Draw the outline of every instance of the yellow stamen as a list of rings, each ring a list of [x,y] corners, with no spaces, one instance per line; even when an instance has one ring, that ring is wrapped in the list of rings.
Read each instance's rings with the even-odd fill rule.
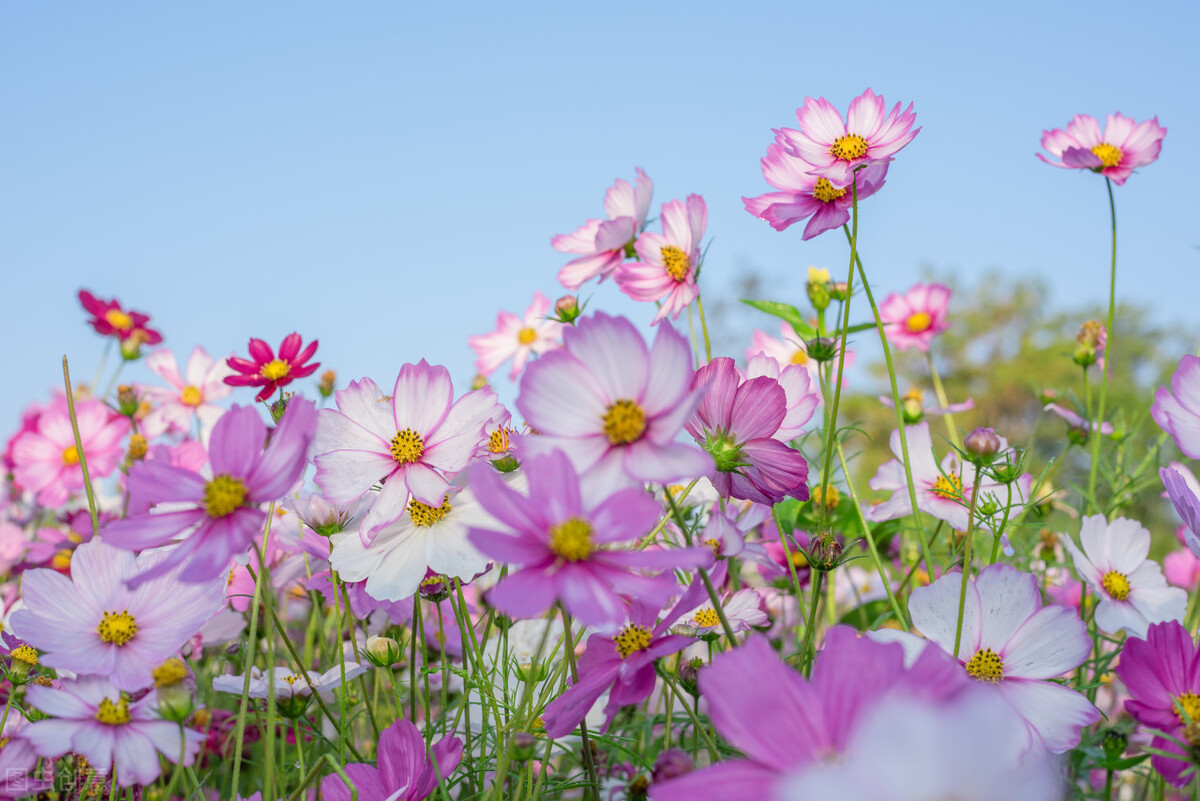
[[[98,722],[110,725],[122,725],[130,723],[131,717],[128,707],[128,702],[122,697],[114,704],[110,699],[106,698],[101,701],[95,718]]]
[[[819,178],[816,183],[813,189],[813,197],[822,202],[829,203],[834,201],[844,196],[846,192],[845,188],[840,189],[833,187],[831,183],[825,178]]]
[[[138,461],[144,459],[148,451],[148,442],[145,436],[140,434],[132,434],[130,438],[128,449],[127,458],[129,462]]]
[[[922,390],[915,388],[909,390],[902,398],[903,401],[914,401],[919,404],[923,403],[924,394]]]
[[[1190,722],[1200,721],[1200,696],[1191,692],[1186,692],[1174,698],[1176,714],[1182,724],[1186,725]]]
[[[631,624],[623,627],[614,640],[620,658],[624,659],[636,652],[644,650],[648,647],[652,639],[651,630],[641,626]]]
[[[642,435],[646,428],[645,413],[635,401],[621,398],[609,406],[603,418],[604,426],[604,432],[611,444],[616,445],[628,444],[637,441]]]
[[[504,453],[508,450],[510,445],[509,441],[510,431],[506,428],[502,427],[489,434],[488,445],[490,452],[496,454]]]
[[[932,323],[932,318],[927,312],[916,312],[908,317],[904,325],[910,333],[920,333],[929,329]]]
[[[807,364],[809,360],[807,353],[801,349],[797,349],[792,355],[790,360],[791,364],[803,366]]]
[[[714,609],[705,608],[698,611],[693,618],[696,625],[701,628],[711,628],[717,626],[720,622],[719,617]]]
[[[439,507],[435,507],[419,502],[414,499],[409,502],[408,510],[411,518],[417,527],[428,527],[443,519],[452,509],[448,499],[445,499]]]
[[[836,139],[830,148],[830,154],[838,159],[848,161],[863,157],[868,152],[868,144],[865,139],[856,134],[847,134]]]
[[[289,363],[281,359],[276,358],[265,364],[260,368],[260,375],[270,381],[277,381],[287,377],[290,371],[290,367]]]
[[[1130,585],[1127,577],[1122,573],[1115,571],[1110,571],[1102,577],[1102,585],[1104,590],[1115,600],[1124,600],[1128,597],[1130,590]]]
[[[186,666],[180,659],[172,657],[152,671],[152,675],[156,687],[160,688],[167,687],[177,684],[187,678],[188,672]]]
[[[126,609],[120,612],[108,611],[103,613],[101,622],[97,625],[97,631],[102,641],[122,647],[132,640],[138,631],[138,627],[135,618]]]
[[[80,461],[79,454],[77,448],[73,445],[66,448],[62,453],[62,462],[64,466],[71,466],[78,465]]]
[[[104,318],[109,325],[116,329],[124,331],[133,327],[133,321],[131,316],[118,309],[111,309],[105,313]]]
[[[207,514],[213,519],[227,517],[244,504],[248,491],[243,482],[226,474],[220,474],[206,484],[204,491],[204,504]]]
[[[946,475],[939,475],[932,488],[934,493],[946,499],[956,499],[961,498],[963,491],[963,487],[961,479],[958,475],[952,474]]]
[[[1091,148],[1091,152],[1101,160],[1102,164],[1102,168],[1110,168],[1117,167],[1121,162],[1123,158],[1123,153],[1119,148],[1111,144],[1103,142]]]
[[[54,570],[65,572],[69,569],[73,552],[71,549],[64,548],[57,551],[51,559],[51,566]]]
[[[687,254],[681,249],[671,244],[662,248],[660,252],[663,265],[668,274],[677,282],[682,282],[688,274],[689,268],[689,260]]]
[[[823,502],[827,510],[833,510],[838,504],[840,500],[840,494],[836,487],[829,487],[826,491],[826,487],[820,486],[813,487],[810,493],[810,499],[812,500],[813,506],[819,508]]]
[[[559,557],[569,562],[577,562],[587,558],[594,550],[591,538],[592,529],[588,521],[578,518],[570,518],[566,521],[550,528],[550,550]]]
[[[397,433],[390,442],[390,452],[395,461],[402,464],[410,464],[420,460],[424,450],[424,439],[422,435],[410,428],[405,428]]]
[[[11,655],[13,659],[23,662],[32,667],[39,664],[37,653],[35,649],[28,645],[22,645],[12,650]]]
[[[537,338],[537,334],[536,330],[530,327],[524,327],[519,330],[517,338],[520,345],[531,345]]]
[[[194,407],[200,405],[203,400],[202,391],[197,387],[193,385],[186,385],[181,392],[180,401],[185,405]]]
[[[978,650],[965,665],[966,672],[975,680],[994,685],[999,683],[1003,678],[1004,664],[1001,658],[991,648]]]

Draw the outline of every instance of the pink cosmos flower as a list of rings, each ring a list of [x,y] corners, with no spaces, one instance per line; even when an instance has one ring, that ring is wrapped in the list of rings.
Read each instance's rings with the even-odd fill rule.
[[[350,763],[345,766],[345,773],[355,787],[358,799],[386,799],[390,801],[421,801],[429,796],[439,784],[453,773],[462,758],[463,744],[457,737],[445,736],[428,751],[423,736],[411,721],[400,719],[380,733],[377,751],[377,766],[364,763]],[[352,801],[352,792],[338,775],[332,774],[323,779],[320,788],[320,796],[327,801]]]
[[[1101,133],[1098,121],[1089,115],[1075,115],[1065,129],[1044,130],[1041,145],[1054,159],[1048,158],[1040,153],[1035,155],[1044,162],[1056,167],[1090,169],[1105,176],[1121,186],[1137,167],[1148,165],[1157,159],[1167,130],[1158,124],[1157,118],[1139,123],[1118,113],[1107,116],[1105,130]]]
[[[702,196],[691,194],[685,203],[676,199],[663,205],[661,216],[663,231],[661,235],[650,232],[644,233],[638,238],[635,247],[639,261],[620,265],[615,270],[614,278],[623,293],[636,300],[646,302],[661,301],[661,305],[651,324],[656,324],[670,315],[673,319],[698,296],[699,290],[694,279],[700,262],[700,244],[707,224],[707,208]]]
[[[1151,415],[1160,428],[1171,435],[1180,449],[1191,458],[1200,460],[1200,357],[1185,354],[1180,361],[1171,379],[1173,393],[1162,386],[1156,390],[1154,402],[1151,408]]]
[[[1131,697],[1125,703],[1125,710],[1142,725],[1163,732],[1172,739],[1156,734],[1151,744],[1154,748],[1180,755],[1178,759],[1154,754],[1151,759],[1152,766],[1172,785],[1183,788],[1191,779],[1191,758],[1175,740],[1185,740],[1184,729],[1188,722],[1200,720],[1200,662],[1191,635],[1178,621],[1171,621],[1150,626],[1145,639],[1131,638],[1126,640],[1116,672]]]
[[[470,469],[470,482],[479,503],[502,528],[471,527],[468,535],[472,544],[487,557],[518,567],[492,589],[487,599],[494,606],[518,618],[536,617],[560,600],[567,611],[589,626],[617,625],[625,618],[623,595],[661,605],[674,593],[676,582],[670,570],[712,563],[712,553],[707,548],[626,550],[609,546],[638,539],[655,526],[661,506],[639,487],[614,491],[593,480],[581,481],[572,463],[560,450],[548,455],[531,457],[522,464],[530,486],[527,496],[510,487],[490,464],[478,463]],[[647,569],[668,572],[652,577],[636,571]]]
[[[936,284],[916,284],[905,295],[891,294],[880,306],[880,316],[885,325],[889,341],[897,350],[907,350],[913,347],[927,353],[933,340],[939,334],[949,328],[947,313],[951,291],[947,286]]]
[[[423,359],[417,364],[402,365],[391,396],[385,396],[372,379],[362,379],[334,393],[337,409],[321,409],[314,451],[317,481],[327,499],[334,504],[353,504],[382,480],[384,486],[358,528],[365,544],[370,542],[381,528],[400,519],[412,499],[434,509],[441,507],[453,476],[467,467],[472,456],[487,437],[485,429],[490,420],[504,413],[490,388],[470,391],[456,401],[448,369],[441,366],[431,366]]]
[[[165,380],[169,387],[141,386],[141,399],[152,404],[153,408],[141,423],[141,432],[150,439],[168,432],[187,434],[194,418],[199,421],[202,432],[207,433],[225,411],[212,401],[228,396],[232,390],[223,381],[234,373],[224,361],[217,362],[200,346],[196,346],[188,359],[185,372],[181,374],[174,354],[169,350],[163,349],[150,354],[146,360],[146,366]]]
[[[159,717],[157,694],[152,692],[133,703],[105,678],[91,675],[71,682],[64,681],[60,689],[31,684],[26,689],[28,703],[55,718],[34,721],[21,732],[41,756],[57,757],[73,751],[84,756],[92,768],[105,775],[114,770],[118,786],[149,785],[160,775],[159,754],[171,762],[179,762],[182,748],[183,765],[192,765],[205,737],[198,732],[184,727],[181,741],[180,725]]]
[[[498,312],[496,330],[492,333],[468,337],[468,343],[477,356],[476,368],[481,375],[489,376],[506,361],[512,360],[510,379],[516,379],[531,356],[538,356],[560,345],[562,324],[546,316],[552,306],[550,300],[540,292],[536,292],[532,303],[526,310],[522,319],[506,311]]]
[[[619,178],[606,193],[604,203],[608,220],[590,219],[572,234],[558,235],[552,238],[551,244],[557,251],[579,255],[560,270],[558,280],[568,289],[573,291],[592,278],[598,276],[602,282],[627,256],[632,256],[632,247],[646,219],[652,196],[653,183],[641,169],[637,168],[636,187]]]
[[[38,754],[27,740],[19,735],[10,739],[0,747],[0,799],[13,799],[37,797],[54,787],[54,782],[48,779],[40,778],[37,770],[39,759]]]
[[[111,336],[123,341],[135,338],[138,344],[156,345],[162,341],[161,333],[148,327],[149,316],[135,311],[125,311],[117,300],[102,301],[86,290],[80,290],[78,296],[81,304],[88,313],[92,315],[92,319],[88,321],[95,331],[103,336]]]
[[[777,131],[777,142],[790,153],[812,166],[811,173],[825,178],[835,187],[846,187],[853,181],[856,167],[881,162],[889,162],[896,153],[914,139],[921,128],[912,129],[915,118],[911,105],[901,114],[899,102],[886,115],[884,99],[868,88],[863,94],[851,101],[845,122],[838,111],[825,99],[806,98],[803,106],[796,113],[801,130],[783,129]]]
[[[715,469],[708,477],[721,495],[772,505],[788,496],[804,500],[808,499],[808,464],[802,454],[775,438],[786,416],[786,393],[778,381],[765,375],[747,380],[741,377],[731,358],[719,357],[695,371],[692,384],[694,388],[705,388],[705,394],[693,417],[686,423],[686,430],[714,457]]]
[[[794,224],[809,219],[801,239],[808,240],[824,232],[841,226],[849,220],[854,193],[849,187],[838,188],[833,186],[828,179],[811,174],[812,165],[790,153],[780,144],[774,143],[768,146],[767,156],[761,160],[762,173],[767,183],[779,190],[752,198],[742,197],[746,211],[759,219],[766,221],[777,231],[782,231]],[[857,196],[860,201],[880,190],[885,182],[887,162],[879,162],[864,169],[858,176]]]
[[[280,346],[278,357],[267,343],[260,339],[252,338],[249,343],[250,360],[230,356],[225,362],[237,373],[223,378],[226,385],[263,387],[255,399],[261,402],[270,397],[278,389],[289,384],[296,379],[306,377],[315,372],[321,363],[305,364],[317,351],[318,341],[314,340],[301,351],[302,339],[298,333],[293,332],[284,338]]]
[[[596,471],[610,485],[645,481],[670,482],[708,474],[713,468],[711,457],[693,445],[674,441],[698,404],[701,390],[691,390],[692,356],[688,342],[668,324],[660,327],[651,348],[627,319],[596,313],[564,331],[565,348],[550,352],[528,367],[522,377],[516,407],[538,434],[524,438],[522,446],[526,455],[547,454],[559,448],[566,453],[579,472]]]
[[[789,323],[783,321],[780,325],[780,338],[776,338],[756,329],[752,334],[751,345],[745,350],[745,356],[748,361],[758,354],[763,354],[777,361],[781,369],[785,369],[788,365],[797,365],[803,367],[809,374],[811,386],[815,388],[820,386],[819,363],[807,355],[807,344]],[[855,363],[856,355],[854,351],[848,348],[845,355],[845,366],[847,370]],[[817,400],[819,406],[822,400],[818,391]]]
[[[17,484],[37,495],[37,502],[43,506],[56,507],[64,504],[72,492],[85,488],[66,398],[56,400],[39,415],[35,429],[23,431],[12,443],[13,472]],[[76,415],[90,478],[93,482],[110,474],[116,469],[124,454],[120,442],[131,428],[128,419],[115,413],[99,400],[87,399],[75,403]]]
[[[1159,474],[1168,495],[1175,509],[1185,524],[1184,534],[1184,544],[1196,557],[1200,559],[1200,484],[1190,470],[1181,464],[1160,468]]]
[[[107,676],[120,691],[135,691],[153,684],[152,671],[173,655],[225,604],[225,581],[222,575],[203,583],[181,583],[174,569],[140,585],[136,590],[127,589],[124,581],[167,557],[162,551],[135,556],[95,539],[78,547],[71,560],[71,579],[49,569],[36,569],[23,574],[22,588],[26,605],[13,614],[12,625],[18,636],[45,652],[40,660],[48,666],[82,675],[98,674]]]
[[[132,587],[183,565],[177,577],[184,582],[205,582],[217,576],[225,576],[231,559],[249,549],[263,531],[266,515],[261,505],[278,499],[294,486],[305,466],[305,457],[316,430],[316,409],[311,401],[293,398],[264,449],[268,431],[255,408],[235,406],[214,425],[209,450],[212,478],[158,460],[135,462],[128,477],[129,490],[158,504],[172,504],[174,510],[133,515],[104,527],[103,536],[108,544],[134,551],[165,545],[179,538],[183,539],[170,555],[129,582]]]
[[[809,371],[799,365],[782,363],[762,353],[749,357],[744,377],[749,380],[764,376],[776,380],[785,392],[786,414],[773,437],[783,442],[789,442],[805,433],[805,428],[821,402],[820,394],[813,382]],[[852,362],[847,352],[847,366]]]

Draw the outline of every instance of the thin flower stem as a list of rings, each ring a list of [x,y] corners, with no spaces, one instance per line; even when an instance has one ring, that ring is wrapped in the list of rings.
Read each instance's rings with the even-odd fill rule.
[[[352,650],[356,663],[361,665],[363,660],[358,647],[347,585],[343,581],[341,588],[343,603],[343,614],[346,618],[345,624],[349,634]],[[376,719],[372,704],[366,702],[368,694],[365,674],[360,674],[358,678],[359,684],[363,694],[364,704],[371,727],[376,741],[378,742],[381,732]],[[346,691],[344,682],[342,692]]]
[[[680,703],[691,719],[694,729],[704,739],[706,746],[709,750],[712,762],[716,763],[722,759],[720,752],[706,728],[699,719],[695,711],[686,703]],[[674,678],[669,675],[665,669],[657,673],[670,688],[682,699],[683,697]]]
[[[732,646],[736,646],[738,642],[732,628],[729,623],[724,612],[723,607],[707,572],[703,567],[698,567],[698,572],[704,584],[715,611]],[[693,544],[693,539],[683,519],[680,511],[670,492],[669,488],[664,485],[663,491],[677,524],[684,535],[689,546]]]
[[[1108,375],[1112,362],[1112,345],[1114,336],[1117,241],[1117,226],[1115,212],[1115,203],[1111,180],[1105,177],[1106,185],[1109,201],[1112,237],[1109,302],[1104,357],[1105,363],[1101,375],[1101,384],[1097,412],[1089,429],[1091,452],[1091,462],[1088,484],[1089,511],[1096,511],[1101,508],[1095,497],[1095,491],[1100,453],[1100,428],[1103,423],[1106,408]]]
[[[772,505],[772,512],[781,544],[783,548],[795,589],[798,604],[803,602],[803,597],[802,586],[799,579],[796,565],[793,558],[793,552],[785,534],[783,528],[781,516],[777,505]]]
[[[810,572],[815,575],[811,588],[811,602],[805,634],[800,655],[800,662],[804,677],[810,676],[812,660],[809,652],[815,641],[814,632],[817,621],[817,609],[821,596],[822,585],[824,577],[824,571],[814,569]]]
[[[963,444],[952,414],[948,410],[949,402],[942,381],[931,352],[926,351],[925,355],[931,378],[939,404],[944,411],[943,418],[945,422],[950,440],[956,448],[962,449]]]
[[[975,467],[971,496],[968,511],[968,525],[965,537],[965,546],[960,586],[960,595],[957,614],[957,620],[954,647],[952,656],[957,659],[959,655],[964,615],[967,583],[971,571],[973,538],[975,519],[974,515],[979,487],[980,468],[978,463]]]
[[[73,392],[70,379],[67,356],[63,355],[63,372],[68,410],[73,432],[76,451],[78,457],[89,508],[92,526],[93,536],[98,536],[98,512],[93,488],[91,482],[75,409]]]
[[[582,740],[581,748],[583,761],[589,780],[589,795],[595,801],[599,801],[599,791],[600,787],[592,755],[590,738],[585,720],[581,720],[579,727]],[[560,612],[562,616],[564,627],[564,646],[571,676],[573,685],[578,683],[578,674],[574,651],[574,646],[571,628],[571,620],[564,607],[560,606]]]
[[[706,362],[711,362],[712,360],[710,339],[706,323],[706,320],[700,295],[698,294],[696,299],[700,322],[704,340],[705,350]]]

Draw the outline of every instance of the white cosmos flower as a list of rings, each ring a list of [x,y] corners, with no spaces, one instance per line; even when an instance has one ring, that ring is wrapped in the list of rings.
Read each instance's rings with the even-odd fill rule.
[[[309,671],[305,674],[287,667],[276,667],[272,669],[273,677],[264,673],[257,667],[252,667],[248,696],[254,698],[267,698],[271,691],[272,678],[275,698],[280,701],[311,695],[314,690],[326,701],[332,700],[332,691],[342,685],[342,665],[337,665],[323,673]],[[219,675],[212,680],[214,691],[241,695],[245,677],[244,675]],[[347,661],[345,665],[345,678],[347,682],[367,672],[370,667]]]

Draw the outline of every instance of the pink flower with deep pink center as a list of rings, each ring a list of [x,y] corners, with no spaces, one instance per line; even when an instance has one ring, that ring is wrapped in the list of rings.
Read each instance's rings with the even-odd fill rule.
[[[526,495],[509,486],[489,463],[478,463],[470,469],[470,485],[480,506],[493,517],[499,528],[469,527],[469,541],[484,555],[515,568],[489,592],[489,603],[515,617],[534,618],[559,601],[568,612],[589,626],[618,625],[625,617],[624,595],[653,604],[665,603],[674,592],[676,584],[672,570],[711,563],[713,554],[706,548],[669,549],[626,549],[611,546],[636,540],[654,528],[661,511],[660,503],[640,488],[613,490],[585,476],[582,481],[568,458],[559,450],[549,455],[527,458],[522,465],[530,488]],[[666,571],[652,577],[638,571]]]
[[[552,305],[549,299],[540,292],[536,292],[532,303],[521,318],[507,311],[502,311],[497,314],[496,330],[487,334],[468,337],[468,344],[476,354],[476,368],[481,376],[489,376],[505,362],[512,359],[510,379],[516,379],[531,356],[539,356],[561,345],[561,332],[562,324],[547,315]]]
[[[72,492],[84,489],[83,476],[66,398],[59,398],[39,414],[34,429],[21,432],[12,443],[13,472],[16,483],[26,490],[36,493],[37,502],[43,506],[56,507],[64,504]],[[110,474],[116,469],[124,455],[120,440],[130,431],[129,420],[114,412],[98,399],[77,400],[75,407],[81,442],[90,477],[93,482]]]
[[[391,396],[385,396],[372,379],[362,379],[334,393],[337,409],[321,409],[314,448],[316,471],[315,480],[328,501],[335,504],[354,504],[382,480],[382,488],[358,529],[367,544],[381,528],[400,519],[412,500],[435,509],[441,507],[452,478],[466,467],[478,448],[487,438],[486,425],[504,413],[491,389],[472,390],[456,400],[448,369],[430,365],[423,359],[417,364],[402,365]]]
[[[700,400],[701,390],[692,390],[692,353],[687,341],[668,324],[660,327],[651,348],[628,319],[597,313],[564,330],[564,348],[550,352],[525,369],[516,405],[528,424],[539,433],[522,439],[524,454],[547,454],[557,449],[564,451],[580,472],[595,471],[611,485],[646,481],[671,482],[709,474],[713,468],[711,457],[693,445],[674,441]]]
[[[212,477],[158,460],[134,462],[128,477],[130,492],[157,504],[172,504],[173,510],[133,515],[104,527],[102,536],[107,543],[128,550],[138,551],[180,541],[169,556],[128,582],[132,587],[183,565],[177,575],[182,582],[205,582],[217,576],[225,577],[232,558],[246,552],[261,536],[267,516],[261,505],[278,499],[293,488],[304,468],[305,458],[316,428],[316,409],[311,401],[293,398],[267,443],[267,429],[255,408],[235,406],[215,424],[208,448]]]
[[[788,152],[811,165],[810,174],[826,178],[833,187],[846,187],[853,182],[857,166],[891,161],[894,155],[915,138],[920,128],[913,129],[915,115],[912,111],[912,104],[902,113],[899,102],[886,114],[884,100],[868,88],[863,94],[851,101],[845,122],[831,103],[824,98],[806,98],[803,106],[796,113],[801,130],[779,129],[776,139]]]
[[[700,244],[707,224],[707,208],[702,196],[691,194],[686,202],[675,200],[663,205],[661,216],[663,233],[644,232],[634,245],[639,261],[618,265],[613,276],[622,292],[635,300],[646,302],[662,302],[652,324],[656,324],[670,315],[674,319],[698,296],[699,290],[695,280],[700,261]]]
[[[230,356],[225,362],[236,374],[225,376],[223,380],[228,385],[262,387],[255,399],[260,402],[266,400],[278,389],[289,384],[296,379],[306,377],[315,372],[321,363],[305,364],[316,353],[318,341],[314,340],[301,350],[302,340],[298,333],[293,332],[284,338],[280,346],[278,356],[265,341],[253,337],[249,343],[249,360]]]
[[[17,635],[44,652],[40,660],[48,666],[82,675],[106,675],[120,691],[135,691],[153,684],[152,671],[173,655],[225,604],[225,578],[221,575],[202,583],[180,583],[176,568],[142,584],[136,589],[127,589],[125,581],[168,557],[164,552],[151,552],[138,557],[94,539],[76,549],[71,560],[71,578],[49,569],[26,571],[21,584],[26,605],[12,615],[12,626]]]
[[[1171,390],[1160,386],[1156,391],[1150,414],[1160,428],[1171,435],[1182,452],[1194,460],[1200,458],[1200,356],[1184,355],[1171,378]]]
[[[1156,117],[1138,124],[1131,118],[1124,117],[1119,113],[1107,115],[1105,130],[1101,132],[1098,120],[1088,115],[1075,115],[1065,129],[1044,130],[1041,145],[1053,158],[1037,153],[1038,158],[1049,165],[1064,168],[1090,169],[1103,175],[1121,186],[1136,168],[1150,164],[1158,158],[1167,129],[1160,126]]]
[[[357,763],[346,764],[344,770],[357,792],[353,794],[339,775],[333,773],[322,780],[319,794],[327,801],[350,801],[354,796],[365,801],[377,799],[391,801],[421,801],[430,796],[438,785],[453,773],[462,758],[463,742],[456,737],[447,735],[429,749],[422,734],[411,721],[400,719],[380,734],[376,752],[377,764]]]
[[[744,380],[730,357],[719,357],[695,371],[692,387],[705,389],[702,400],[685,427],[715,460],[715,470],[708,476],[713,485],[722,495],[772,505],[789,496],[804,500],[808,498],[808,464],[802,454],[775,438],[787,414],[786,393],[778,380],[765,376]]]
[[[199,421],[202,432],[207,433],[226,410],[212,402],[227,396],[233,391],[223,381],[234,373],[224,361],[216,361],[200,346],[196,346],[189,357],[184,372],[180,372],[176,358],[170,350],[163,349],[150,354],[146,360],[146,366],[165,380],[169,387],[139,386],[141,400],[149,402],[153,407],[142,421],[140,427],[142,433],[150,439],[168,432],[185,434],[189,432],[193,418]]]
[[[550,242],[557,251],[578,255],[560,270],[558,280],[568,289],[573,291],[592,278],[598,276],[602,282],[627,256],[632,256],[631,249],[646,219],[653,191],[652,180],[638,167],[635,187],[623,179],[618,179],[606,193],[604,201],[607,220],[590,219],[574,233],[554,236]]]
[[[84,756],[92,768],[103,774],[114,773],[118,786],[149,785],[160,776],[160,754],[170,762],[179,762],[182,750],[183,765],[192,765],[199,751],[205,735],[188,728],[180,728],[179,724],[159,717],[157,693],[152,692],[133,703],[104,677],[91,676],[63,682],[59,689],[30,683],[26,689],[28,703],[53,717],[33,722],[24,728],[21,734],[42,757],[59,757],[71,751]]]
[[[927,353],[934,338],[950,327],[947,315],[951,291],[947,286],[936,284],[917,284],[903,295],[892,293],[879,307],[880,316],[885,326],[888,339],[892,346],[898,350],[918,349]]]
[[[769,223],[776,231],[782,231],[794,224],[809,219],[801,239],[807,240],[848,222],[855,191],[849,187],[837,188],[827,179],[810,173],[812,165],[790,153],[780,144],[774,143],[768,146],[767,156],[760,161],[764,179],[779,191],[742,199],[747,212]],[[887,163],[881,162],[869,166],[858,175],[857,197],[860,201],[880,190],[885,182]]]
[[[149,316],[135,311],[125,311],[117,300],[102,301],[86,290],[80,290],[78,296],[81,304],[92,317],[88,322],[96,332],[104,336],[111,336],[123,341],[136,339],[138,345],[144,344],[151,345],[159,344],[162,340],[161,334],[148,326]]]

